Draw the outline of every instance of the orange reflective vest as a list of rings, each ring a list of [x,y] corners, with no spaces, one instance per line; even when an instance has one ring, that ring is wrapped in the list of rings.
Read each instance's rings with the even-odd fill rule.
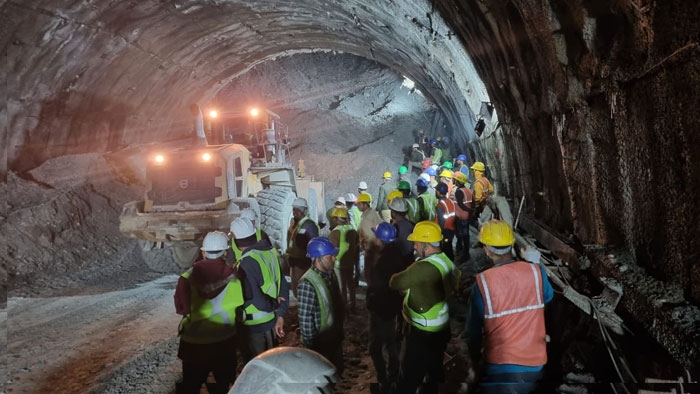
[[[455,219],[455,203],[451,200],[447,198],[442,199],[438,200],[438,207],[442,208],[444,223],[444,229],[449,230],[456,230]],[[435,222],[439,224],[438,212],[436,211]]]
[[[543,366],[547,360],[544,309],[543,279],[538,265],[520,261],[491,268],[477,275],[476,281],[484,301],[484,352],[487,362],[493,364],[514,364],[528,366]]]
[[[470,218],[470,211],[466,211],[461,208],[458,203],[455,202],[455,214],[458,219],[466,221]],[[463,203],[466,206],[472,208],[472,193],[470,189],[466,187],[463,187],[456,190],[462,190],[464,196]]]

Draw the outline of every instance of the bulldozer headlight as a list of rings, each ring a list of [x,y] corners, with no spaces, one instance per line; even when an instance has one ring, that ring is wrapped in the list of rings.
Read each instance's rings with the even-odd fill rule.
[[[216,118],[218,116],[218,112],[216,110],[212,110],[209,112],[209,116],[212,118]]]
[[[250,111],[251,116],[255,116],[254,117],[258,116],[259,112],[260,111],[256,108],[252,108]]]
[[[163,155],[159,154],[154,157],[154,161],[159,164],[160,164],[164,163],[165,159],[165,157]]]
[[[203,161],[208,162],[211,160],[211,154],[209,153],[205,153],[201,155]]]

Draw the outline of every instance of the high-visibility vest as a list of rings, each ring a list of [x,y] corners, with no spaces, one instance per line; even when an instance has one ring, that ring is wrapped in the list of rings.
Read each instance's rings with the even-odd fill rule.
[[[225,287],[216,297],[209,299],[200,296],[196,288],[190,284],[190,313],[184,316],[180,322],[179,331],[181,336],[184,341],[195,344],[206,344],[219,342],[232,337],[236,332],[236,310],[244,304],[243,292],[240,280],[232,276]],[[192,269],[190,269],[180,276],[189,280]]]
[[[529,366],[540,366],[547,362],[544,305],[543,280],[541,270],[537,264],[520,261],[497,266],[484,271],[477,275],[476,281],[484,301],[484,351],[487,362],[494,364],[513,364]]]
[[[474,203],[475,207],[479,207],[485,204],[490,194],[493,187],[492,186],[488,179],[483,176],[475,180],[474,188],[478,182],[482,186],[481,197],[479,200],[476,200],[476,194],[474,194]]]
[[[359,230],[359,225],[361,218],[361,211],[356,207],[358,206],[354,205],[348,211],[349,216],[353,218],[351,224],[355,230]]]
[[[455,214],[458,219],[465,221],[470,218],[470,211],[463,210],[457,202],[455,202]],[[472,208],[472,193],[470,189],[466,187],[464,187],[457,189],[462,191],[464,196],[463,200],[463,204],[468,207]]]
[[[441,163],[443,155],[443,152],[441,148],[435,147],[433,153],[431,160],[431,162],[439,165]]]
[[[260,286],[261,292],[269,297],[273,300],[277,299],[280,290],[282,277],[280,265],[278,257],[274,250],[265,250],[247,249],[243,254],[242,258],[250,257],[256,261],[260,267],[263,278],[263,282]],[[244,325],[257,325],[268,322],[274,319],[275,315],[274,311],[261,311],[252,303],[245,307],[245,316]],[[240,261],[237,265],[239,267]]]
[[[413,310],[409,305],[410,293],[410,289],[408,289],[404,298],[402,314],[407,322],[420,330],[430,332],[437,332],[442,330],[449,325],[449,308],[445,299],[434,304],[426,313],[420,313]],[[458,278],[454,264],[444,253],[440,253],[429,256],[421,261],[428,262],[437,268],[440,272],[442,279],[446,297],[448,297],[456,287],[458,282]]]
[[[444,225],[444,229],[449,230],[456,230],[455,219],[455,203],[451,200],[447,198],[443,198],[438,200],[438,205],[442,207],[443,213]],[[439,224],[439,219],[437,216],[437,208],[436,213],[435,222]]]
[[[418,196],[418,199],[423,199],[423,212],[420,212],[420,218],[423,220],[434,220],[436,213],[437,200],[436,195],[426,192]]]
[[[334,325],[333,310],[333,304],[331,292],[323,278],[319,273],[312,269],[308,269],[301,279],[302,280],[307,280],[314,288],[320,308],[321,321],[318,330],[319,333],[327,330]]]
[[[352,229],[352,226],[348,224],[342,224],[344,225],[339,225],[335,227],[333,231],[339,231],[340,235],[339,240],[339,250],[335,262],[335,268],[340,268],[341,259],[344,255],[349,249],[349,244],[346,237],[347,232]]]
[[[236,262],[240,261],[241,257],[243,253],[237,246],[235,243],[235,239],[232,239],[231,242],[232,251],[233,251],[235,259]],[[256,231],[256,240],[259,241],[262,239],[262,232],[261,228],[257,228]]]
[[[418,223],[420,220],[420,215],[418,203],[416,199],[411,197],[406,197],[405,201],[407,205],[407,216],[408,220],[414,223]]]

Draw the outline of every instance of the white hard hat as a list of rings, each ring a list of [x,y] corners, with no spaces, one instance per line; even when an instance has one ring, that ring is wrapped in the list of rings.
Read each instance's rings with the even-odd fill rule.
[[[247,363],[236,380],[229,393],[244,394],[276,394],[299,393],[332,393],[334,384],[338,381],[336,370],[333,364],[320,354],[312,350],[298,347],[275,347],[260,354]]]
[[[249,219],[242,216],[233,220],[230,226],[230,230],[234,238],[238,240],[246,238],[252,236],[256,231],[255,227]]]
[[[366,190],[368,187],[366,182],[365,181],[361,181],[358,186],[358,189]]]
[[[245,218],[251,221],[251,222],[255,222],[257,217],[257,216],[254,210],[250,208],[247,208],[243,210],[242,209],[240,217]]]
[[[430,177],[427,173],[423,173],[418,177],[421,178],[427,181],[428,182],[430,182]]]
[[[296,208],[300,208],[307,209],[308,207],[306,199],[302,198],[296,198],[293,202],[292,206]]]
[[[417,143],[413,143],[415,144],[412,144],[412,148],[419,148],[419,145]]]
[[[343,197],[342,196],[338,197],[335,201],[335,203],[339,203],[345,205],[346,203],[346,199]]]
[[[346,202],[355,202],[357,198],[356,197],[353,193],[347,193],[345,197]]]
[[[407,212],[407,206],[404,198],[398,197],[396,197],[390,201],[389,206],[390,209],[399,212]]]
[[[219,231],[213,231],[215,232],[210,232],[204,237],[202,246],[200,250],[204,251],[207,258],[216,258],[221,257],[228,248],[228,239],[227,235],[223,232]]]

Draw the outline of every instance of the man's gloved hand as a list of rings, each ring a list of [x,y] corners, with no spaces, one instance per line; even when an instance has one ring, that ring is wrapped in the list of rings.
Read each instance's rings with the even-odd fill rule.
[[[520,253],[521,257],[525,260],[530,262],[539,264],[541,259],[541,253],[536,249],[533,247],[529,246],[526,248],[521,248]]]

